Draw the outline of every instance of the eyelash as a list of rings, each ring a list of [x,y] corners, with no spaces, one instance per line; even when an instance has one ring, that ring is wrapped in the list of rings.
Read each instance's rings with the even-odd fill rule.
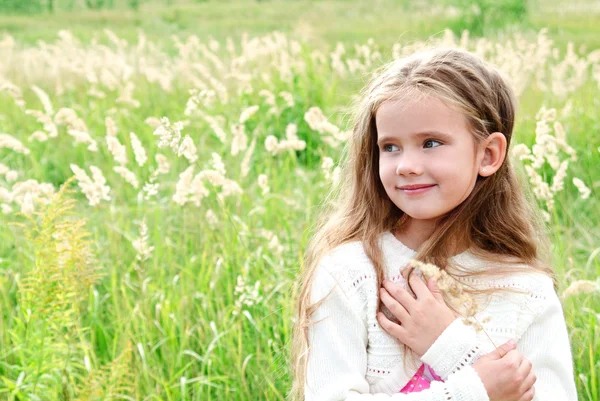
[[[439,146],[443,144],[441,141],[432,139],[428,139],[423,142],[423,146],[424,145],[429,142],[436,142],[440,144]],[[396,146],[392,144],[386,144],[382,146],[383,151],[385,152],[386,147],[389,146]],[[433,146],[435,147],[423,147],[426,149],[432,149],[438,146]]]

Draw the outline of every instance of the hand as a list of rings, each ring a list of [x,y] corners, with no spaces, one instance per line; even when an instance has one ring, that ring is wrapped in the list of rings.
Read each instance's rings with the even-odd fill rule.
[[[457,317],[454,313],[446,304],[435,280],[431,279],[427,287],[422,279],[415,274],[411,274],[409,281],[412,288],[416,295],[416,299],[398,284],[384,280],[380,293],[381,300],[388,309],[401,324],[396,324],[388,319],[383,313],[379,312],[377,316],[379,323],[384,330],[395,337],[410,348],[420,357],[428,350],[442,333]]]
[[[516,348],[516,341],[513,345],[507,342],[494,351],[481,357],[474,363],[473,368],[478,374],[484,385],[491,401],[531,401],[535,393],[534,384],[536,380],[536,376],[533,372],[531,362],[522,355]]]

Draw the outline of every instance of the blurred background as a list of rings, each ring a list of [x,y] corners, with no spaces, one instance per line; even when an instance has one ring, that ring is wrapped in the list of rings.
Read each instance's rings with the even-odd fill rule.
[[[142,29],[153,39],[167,38],[173,34],[195,34],[201,37],[212,37],[222,39],[228,36],[238,36],[243,32],[259,34],[278,30],[299,38],[321,41],[363,41],[371,37],[383,44],[390,44],[401,39],[407,40],[426,37],[449,27],[459,36],[465,28],[473,35],[496,35],[517,30],[531,30],[536,32],[545,27],[558,44],[563,46],[570,41],[596,49],[600,43],[599,27],[600,15],[600,1],[482,0],[413,1],[393,0],[283,1],[219,0],[0,0],[0,31],[9,32],[24,41],[32,41],[53,37],[58,29],[70,29],[77,37],[88,38],[98,29],[109,28],[122,37],[128,39],[136,38],[136,29]]]
[[[339,166],[351,126],[351,104],[373,71],[384,63],[430,45],[458,46],[474,52],[501,68],[516,89],[519,105],[511,154],[529,193],[542,211],[552,243],[552,261],[571,339],[579,400],[600,401],[600,35],[600,1],[484,0],[413,1],[373,0],[203,1],[181,0],[0,0],[0,285],[0,400],[286,400],[292,381],[290,354],[298,276],[303,267],[303,255],[317,217],[331,189],[345,181]]]

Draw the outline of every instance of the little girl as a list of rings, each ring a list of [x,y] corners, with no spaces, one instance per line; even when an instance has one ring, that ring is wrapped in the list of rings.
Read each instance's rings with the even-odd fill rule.
[[[513,131],[516,101],[512,90],[498,70],[471,53],[456,49],[435,49],[390,62],[367,86],[357,109],[353,133],[349,141],[339,190],[334,191],[331,206],[323,215],[308,247],[301,282],[292,352],[294,377],[291,399],[330,401],[344,400],[577,401],[570,345],[562,308],[555,291],[552,270],[544,262],[544,240],[535,208],[528,205],[507,154]],[[424,283],[421,272],[405,268],[411,260],[434,264],[461,285],[465,295],[460,306],[439,289],[435,280]],[[477,306],[473,320],[461,317],[471,304]]]

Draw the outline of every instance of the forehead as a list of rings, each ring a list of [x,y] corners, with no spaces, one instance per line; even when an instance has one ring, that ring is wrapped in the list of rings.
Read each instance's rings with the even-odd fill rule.
[[[448,106],[447,104],[438,98],[431,96],[419,96],[418,98],[410,99],[393,99],[385,101],[382,103],[376,113],[375,119],[377,128],[378,136],[385,135],[403,136],[421,132],[432,131],[438,131],[452,134],[469,133],[467,120],[463,113],[453,107]]]

